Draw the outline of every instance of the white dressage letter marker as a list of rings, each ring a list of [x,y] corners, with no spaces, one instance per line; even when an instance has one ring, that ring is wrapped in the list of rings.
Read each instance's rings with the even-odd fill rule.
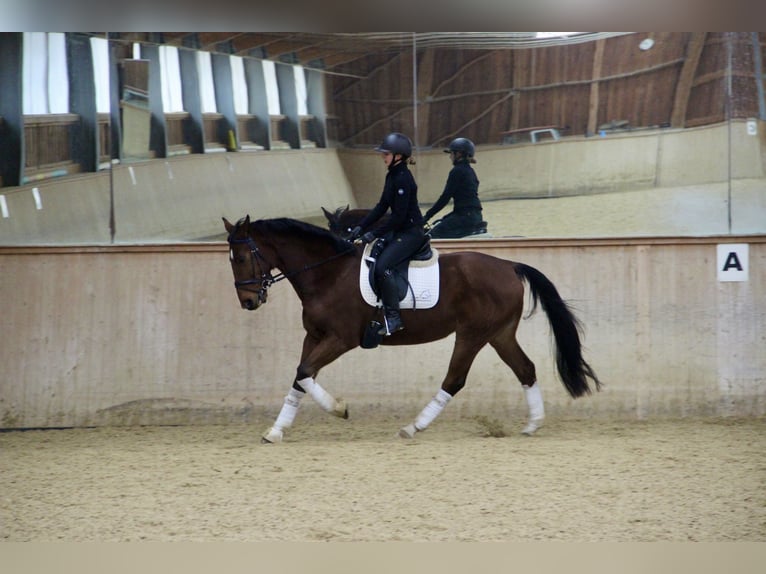
[[[32,194],[35,202],[35,205],[37,210],[41,210],[42,209],[42,205],[41,196],[38,188],[33,186],[32,190]]]
[[[749,244],[717,244],[717,277],[719,282],[739,282],[748,281],[749,277]]]
[[[2,213],[2,217],[5,218],[9,218],[9,213],[5,196],[0,194],[0,212]]]

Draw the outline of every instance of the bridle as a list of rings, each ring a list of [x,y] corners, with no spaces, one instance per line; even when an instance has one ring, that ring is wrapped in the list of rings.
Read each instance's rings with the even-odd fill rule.
[[[251,235],[238,239],[234,238],[232,233],[228,238],[229,245],[244,244],[248,246],[251,256],[252,278],[243,280],[234,280],[234,288],[251,292],[257,295],[259,305],[266,302],[268,288],[275,283],[293,276],[320,266],[356,250],[354,244],[350,243],[348,249],[316,263],[305,265],[301,268],[290,272],[281,272],[274,277],[270,272],[275,266],[270,263],[261,252]],[[257,279],[256,261],[258,261],[258,268],[261,277]],[[269,271],[263,272],[264,264]]]
[[[230,246],[237,244],[247,244],[251,256],[252,278],[244,280],[234,280],[235,288],[251,292],[256,294],[258,299],[258,303],[261,304],[265,302],[268,288],[274,283],[284,279],[285,275],[281,272],[276,278],[271,274],[271,270],[274,266],[269,263],[258,248],[255,242],[249,235],[242,239],[236,239],[229,235],[228,242]],[[258,267],[261,277],[257,279],[256,262],[260,260]],[[269,269],[265,272],[263,271],[264,265]]]

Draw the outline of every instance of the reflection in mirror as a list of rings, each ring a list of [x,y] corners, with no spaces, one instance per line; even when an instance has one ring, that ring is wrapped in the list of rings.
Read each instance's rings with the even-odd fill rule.
[[[532,33],[409,33],[326,35],[343,50],[309,50],[317,36],[291,34],[293,51],[269,54],[267,38],[260,33],[165,33],[7,33],[0,36],[0,241],[1,245],[220,241],[220,216],[293,217],[326,227],[322,208],[371,208],[379,198],[386,170],[374,148],[388,132],[405,132],[414,142],[416,163],[412,168],[423,213],[432,207],[444,190],[453,162],[443,151],[456,137],[473,141],[482,215],[492,237],[608,237],[737,235],[766,233],[766,152],[763,59],[765,33],[721,32],[588,33],[539,39]],[[65,109],[59,103],[64,92],[73,96]],[[433,216],[437,220],[450,211],[450,205]],[[35,88],[43,81],[52,91]],[[105,85],[109,110],[103,107]]]
[[[122,161],[150,158],[150,140],[151,112],[149,106],[149,60],[134,60],[123,60],[120,65],[121,77],[121,92],[122,96],[120,101],[121,113],[122,141]]]

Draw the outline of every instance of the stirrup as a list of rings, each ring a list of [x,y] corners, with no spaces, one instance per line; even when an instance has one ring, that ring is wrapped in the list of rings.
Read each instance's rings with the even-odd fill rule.
[[[399,313],[394,314],[389,312],[384,312],[384,324],[378,332],[378,335],[389,336],[396,332],[403,330],[404,326],[401,320]]]

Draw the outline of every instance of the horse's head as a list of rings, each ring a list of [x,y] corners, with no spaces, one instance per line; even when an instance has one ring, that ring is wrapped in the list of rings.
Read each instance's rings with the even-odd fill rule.
[[[250,233],[250,215],[233,224],[223,217],[224,224],[228,233],[229,257],[234,277],[234,283],[242,309],[254,310],[267,301],[268,288],[274,280],[271,274],[272,267],[263,257]]]
[[[348,238],[352,229],[358,225],[371,210],[369,209],[352,209],[348,206],[337,208],[334,212],[330,212],[322,207],[323,212],[328,222],[328,229],[334,234],[343,238]],[[385,215],[372,225],[372,229],[376,229],[388,221],[390,215]]]
[[[330,212],[322,206],[322,210],[328,222],[328,227],[330,231],[336,235],[341,236],[347,235],[349,230],[343,222],[343,216],[349,212],[350,207],[348,204],[345,208],[341,207],[337,208],[334,212]]]

